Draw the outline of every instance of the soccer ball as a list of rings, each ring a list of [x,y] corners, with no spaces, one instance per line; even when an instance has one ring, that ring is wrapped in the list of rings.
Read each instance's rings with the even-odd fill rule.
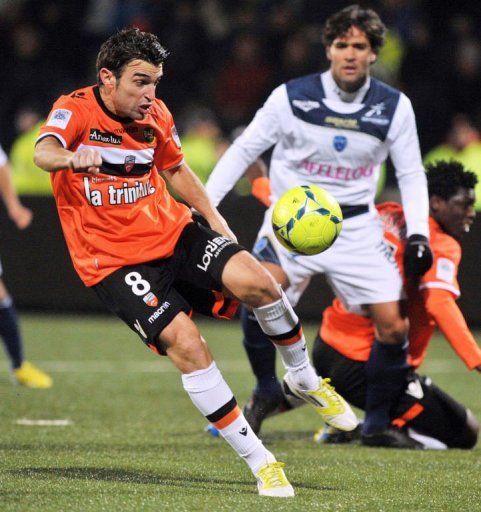
[[[272,225],[276,237],[283,246],[292,252],[303,255],[313,255],[323,252],[333,244],[342,229],[342,211],[335,198],[323,189],[313,185],[304,185],[292,188],[283,194],[274,206],[272,217]]]

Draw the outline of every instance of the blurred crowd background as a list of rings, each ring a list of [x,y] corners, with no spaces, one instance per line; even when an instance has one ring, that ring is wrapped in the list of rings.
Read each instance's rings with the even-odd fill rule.
[[[95,82],[95,58],[100,44],[118,28],[131,25],[156,33],[170,53],[158,93],[173,113],[179,129],[188,161],[204,181],[227,142],[239,128],[246,124],[274,87],[291,78],[325,69],[328,65],[321,42],[321,28],[327,16],[354,1],[332,0],[84,0],[0,0],[0,57],[2,73],[0,84],[0,142],[10,155],[19,192],[26,194],[45,194],[50,188],[48,177],[33,171],[30,151],[40,122],[46,116],[53,101],[61,94]],[[381,0],[358,3],[376,9],[389,29],[386,45],[373,69],[373,74],[405,92],[414,104],[423,154],[428,158],[456,157],[481,175],[481,30],[481,2],[464,0]]]

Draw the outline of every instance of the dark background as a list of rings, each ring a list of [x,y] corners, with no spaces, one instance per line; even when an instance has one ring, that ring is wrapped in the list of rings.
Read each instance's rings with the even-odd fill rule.
[[[328,68],[321,42],[321,28],[327,16],[352,2],[336,0],[250,0],[93,0],[81,2],[77,0],[2,0],[0,4],[0,143],[8,151],[17,134],[16,115],[23,107],[34,108],[44,117],[58,95],[95,82],[95,58],[100,44],[117,29],[131,24],[156,33],[170,53],[158,93],[172,111],[182,134],[182,120],[198,107],[207,108],[215,116],[225,136],[249,121],[273,88],[288,79]],[[386,51],[373,70],[373,74],[404,91],[412,101],[416,113],[423,154],[443,141],[454,116],[465,113],[477,127],[481,118],[481,1],[385,0],[359,3],[377,10],[390,30]],[[69,260],[52,197],[27,197],[22,199],[34,212],[34,223],[24,232],[18,232],[1,210],[2,234],[0,246],[6,281],[19,307],[60,311],[104,311],[93,292],[83,287]],[[481,282],[478,248],[481,244],[481,226],[476,225],[467,240],[461,269],[462,307],[471,323],[481,324],[481,312],[477,304]],[[262,207],[253,198],[230,195],[222,207],[240,241],[250,248],[262,217]],[[322,278],[317,278],[300,304],[300,314],[315,318],[332,297]],[[393,183],[392,172],[388,177],[388,194]]]

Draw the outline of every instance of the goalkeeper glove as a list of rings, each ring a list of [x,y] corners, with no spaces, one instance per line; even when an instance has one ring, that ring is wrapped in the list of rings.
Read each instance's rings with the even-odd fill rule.
[[[433,262],[433,257],[429,242],[425,236],[418,234],[414,234],[409,236],[406,243],[404,255],[404,270],[406,277],[411,277],[415,278],[420,277],[428,271]]]

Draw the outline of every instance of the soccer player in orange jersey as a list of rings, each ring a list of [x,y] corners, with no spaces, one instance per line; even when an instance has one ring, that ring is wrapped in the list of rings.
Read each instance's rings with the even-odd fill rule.
[[[190,316],[193,309],[216,316],[232,315],[232,297],[252,307],[263,329],[276,345],[298,394],[315,405],[328,422],[348,431],[356,427],[357,419],[346,402],[318,377],[306,354],[304,337],[299,321],[287,299],[270,274],[236,242],[235,237],[206,194],[199,180],[184,161],[180,143],[171,114],[163,102],[155,97],[156,86],[162,75],[166,52],[155,35],[135,29],[125,29],[111,37],[101,46],[97,59],[97,84],[58,98],[40,133],[35,152],[35,163],[50,174],[60,220],[74,266],[82,280],[155,352],[168,356],[181,373],[184,388],[199,411],[219,429],[223,437],[246,462],[256,477],[260,495],[281,497],[293,496],[294,492],[276,458],[264,446],[249,426],[214,361],[208,347]],[[210,228],[193,221],[191,209],[171,198],[160,173],[186,202],[204,217]],[[211,311],[207,311],[207,298],[211,297]]]
[[[464,170],[462,164],[452,161],[428,165],[427,172],[430,203],[430,242],[434,255],[434,265],[416,284],[406,283],[408,316],[410,321],[409,372],[404,389],[391,413],[391,426],[383,442],[379,438],[375,444],[390,447],[409,447],[397,442],[399,429],[407,432],[413,440],[411,448],[428,447],[471,448],[477,443],[478,423],[470,411],[436,386],[428,377],[421,376],[416,372],[426,356],[427,347],[437,326],[468,369],[481,372],[481,350],[474,339],[455,300],[460,296],[457,276],[461,255],[460,239],[469,229],[474,219],[475,187],[477,180],[476,174]],[[374,327],[369,318],[349,313],[336,298],[332,305],[325,310],[320,330],[313,349],[313,359],[317,371],[330,378],[340,392],[354,405],[363,409],[365,405],[366,380],[364,371],[373,345]],[[405,239],[405,221],[401,206],[395,203],[385,203],[378,208],[384,224],[385,238],[392,250],[392,255],[403,274],[403,255]],[[326,442],[346,441],[349,437],[328,428],[318,437]],[[361,443],[370,446],[370,439],[363,434]]]

